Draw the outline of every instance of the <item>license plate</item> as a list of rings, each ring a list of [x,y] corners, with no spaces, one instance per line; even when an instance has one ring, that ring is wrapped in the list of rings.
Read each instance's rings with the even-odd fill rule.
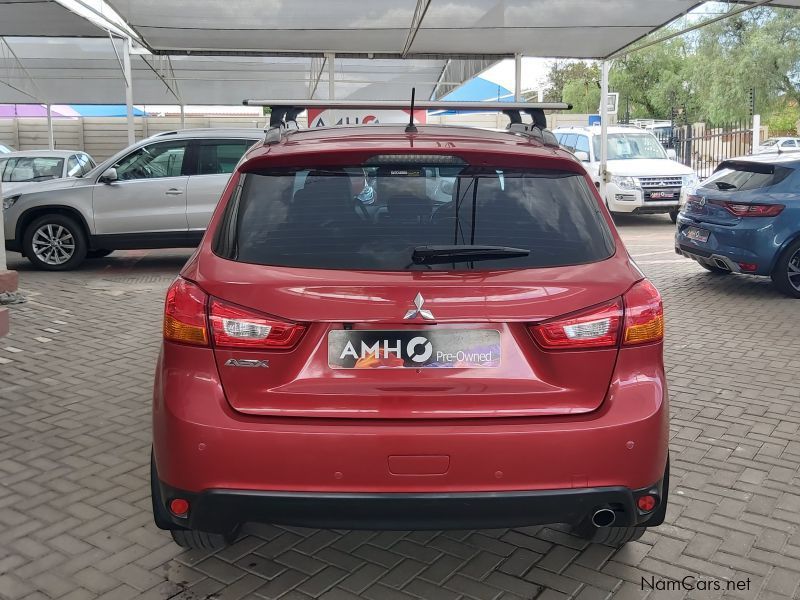
[[[332,369],[407,368],[496,368],[500,366],[501,354],[500,332],[495,330],[336,330],[328,333],[328,363]]]
[[[709,231],[694,227],[687,227],[683,232],[685,237],[690,240],[704,243],[708,241],[709,235]]]
[[[650,193],[650,199],[671,199],[675,198],[675,194],[672,192],[659,191],[655,191]]]

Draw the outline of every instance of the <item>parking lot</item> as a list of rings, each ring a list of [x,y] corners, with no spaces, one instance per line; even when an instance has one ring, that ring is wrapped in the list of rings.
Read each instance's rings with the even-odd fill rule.
[[[667,315],[666,361],[671,393],[671,452],[672,486],[667,523],[619,551],[584,543],[560,528],[536,527],[514,530],[423,532],[326,531],[258,526],[234,545],[215,554],[182,551],[152,523],[148,479],[152,374],[160,341],[163,293],[189,255],[188,251],[121,251],[88,263],[80,271],[60,273],[34,271],[18,254],[9,255],[9,268],[17,270],[27,303],[12,307],[12,334],[0,341],[0,598],[260,598],[345,600],[349,598],[392,599],[633,598],[797,598],[800,575],[800,399],[796,382],[800,367],[800,304],[777,293],[767,279],[712,275],[672,251],[673,227],[665,216],[621,219],[619,225],[629,251],[664,296]],[[670,580],[688,576],[698,589],[664,590]],[[701,589],[704,581],[721,583],[721,589]]]

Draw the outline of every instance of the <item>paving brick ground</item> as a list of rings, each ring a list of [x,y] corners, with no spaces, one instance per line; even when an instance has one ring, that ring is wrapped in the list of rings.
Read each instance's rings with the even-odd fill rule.
[[[150,439],[149,399],[159,334],[163,292],[189,254],[185,251],[120,252],[68,274],[34,272],[17,254],[10,257],[11,268],[19,269],[28,304],[12,307],[12,334],[0,344],[0,598],[259,598],[347,600],[439,599],[690,598],[797,598],[800,573],[800,302],[779,297],[767,281],[736,276],[716,277],[671,252],[672,227],[664,216],[622,220],[621,229],[631,252],[664,294],[668,319],[667,360],[672,397],[672,493],[668,523],[619,551],[585,544],[556,526],[511,530],[397,533],[326,531],[260,526],[233,546],[215,554],[181,551],[151,523],[147,477]],[[643,591],[641,578],[682,578],[689,575],[701,580],[750,582],[749,591]]]

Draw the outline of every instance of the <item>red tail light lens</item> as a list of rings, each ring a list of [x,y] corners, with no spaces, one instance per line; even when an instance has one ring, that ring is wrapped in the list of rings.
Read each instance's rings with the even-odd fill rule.
[[[213,299],[210,306],[209,317],[213,334],[214,342],[217,347],[235,348],[288,349],[294,346],[302,335],[305,329],[303,325],[278,320],[272,317],[253,312],[244,308]]]
[[[163,330],[164,338],[170,341],[194,345],[204,346],[208,345],[208,336],[205,312],[206,308],[207,296],[198,286],[179,277],[170,287],[166,297]]]
[[[612,303],[593,308],[573,316],[532,326],[530,330],[537,342],[545,349],[577,349],[611,347],[618,344],[620,325],[623,313],[621,300]]]
[[[777,204],[752,204],[738,203],[726,201],[717,201],[715,200],[711,203],[719,205],[735,216],[740,217],[773,217],[779,215],[786,206]]]
[[[664,331],[664,319],[663,304],[659,292],[648,280],[642,280],[631,288],[624,296],[625,313],[623,345],[634,345],[659,341],[663,339]]]

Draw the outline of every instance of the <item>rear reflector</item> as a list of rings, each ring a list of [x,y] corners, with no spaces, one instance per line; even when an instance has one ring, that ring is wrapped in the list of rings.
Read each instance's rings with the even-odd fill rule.
[[[177,278],[168,290],[166,298],[163,331],[164,338],[169,341],[202,346],[208,345],[208,337],[206,323],[205,311],[207,296],[198,286],[182,278]]]
[[[657,506],[658,502],[657,498],[653,495],[650,494],[639,497],[637,500],[637,505],[639,509],[643,512],[651,512]]]
[[[623,339],[623,345],[634,345],[659,341],[663,340],[664,330],[664,317],[662,300],[658,291],[649,281],[645,279],[636,284],[624,295],[625,311],[625,319]]]
[[[169,506],[170,510],[175,516],[180,517],[184,517],[188,515],[189,510],[190,506],[188,501],[181,498],[177,498],[170,501]]]
[[[209,314],[214,342],[217,347],[232,348],[245,348],[288,349],[294,346],[302,335],[305,329],[303,325],[281,321],[273,317],[253,312],[244,308],[213,299],[210,305]]]
[[[619,299],[612,303],[589,309],[581,313],[553,321],[532,326],[530,330],[535,339],[544,349],[574,349],[612,347],[618,344],[620,324],[622,316],[622,304]]]

